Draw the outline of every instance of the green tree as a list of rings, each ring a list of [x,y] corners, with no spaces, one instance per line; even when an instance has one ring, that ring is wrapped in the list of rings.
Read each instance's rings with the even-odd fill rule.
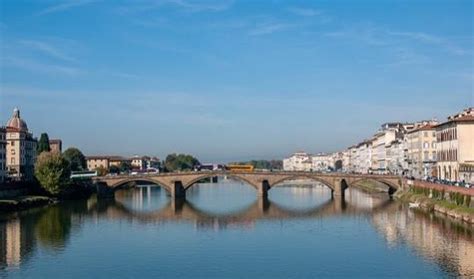
[[[129,161],[122,161],[120,164],[119,169],[120,167],[120,172],[125,172],[123,173],[129,172],[132,168],[131,162]]]
[[[38,219],[35,228],[35,233],[36,237],[41,244],[45,247],[54,250],[63,248],[69,238],[72,224],[71,219],[71,212],[64,209],[64,206],[58,205],[54,205],[54,206],[46,208]]]
[[[71,172],[69,162],[61,154],[57,153],[48,152],[44,152],[39,155],[35,164],[35,175],[41,186],[47,191],[51,194],[57,195],[64,191],[70,184],[70,174]]]
[[[63,154],[64,158],[69,162],[71,169],[71,171],[78,171],[85,170],[86,168],[86,159],[82,152],[78,149],[74,147],[71,147],[64,151]]]
[[[43,152],[47,152],[51,151],[49,141],[49,137],[47,133],[42,133],[38,142],[37,149],[37,154],[41,154]]]
[[[194,157],[190,155],[184,154],[177,154],[173,153],[175,154],[169,154],[166,158],[164,163],[165,167],[166,170],[171,172],[176,171],[192,170],[195,167],[200,164],[199,160]]]
[[[111,165],[113,166],[110,166],[109,171],[109,173],[117,174],[120,173],[120,167],[115,165]]]

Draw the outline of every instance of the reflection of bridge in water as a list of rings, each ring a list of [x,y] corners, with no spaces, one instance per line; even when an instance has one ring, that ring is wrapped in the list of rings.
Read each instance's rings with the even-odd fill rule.
[[[100,189],[110,189],[114,191],[131,182],[138,182],[142,181],[156,184],[162,187],[174,198],[185,198],[187,190],[200,181],[217,176],[223,176],[242,181],[256,189],[258,196],[267,196],[269,190],[285,181],[300,179],[306,179],[318,182],[330,188],[334,196],[344,196],[345,190],[361,181],[365,181],[369,180],[378,182],[387,186],[390,194],[394,193],[398,189],[403,187],[403,181],[399,176],[385,175],[364,175],[358,174],[336,173],[302,172],[277,171],[271,172],[243,172],[221,171],[207,171],[205,172],[182,172],[135,176],[132,175],[96,177],[92,180],[103,187]]]
[[[368,208],[361,208],[346,202],[344,199],[337,199],[331,198],[319,205],[308,209],[289,209],[274,202],[265,197],[260,197],[253,203],[244,209],[229,213],[217,214],[200,209],[190,202],[180,199],[176,200],[172,199],[161,209],[150,212],[130,209],[122,203],[116,200],[98,200],[89,206],[89,211],[103,217],[129,220],[148,223],[185,220],[190,221],[194,221],[200,224],[206,224],[213,225],[217,223],[220,225],[235,224],[244,224],[259,220],[276,220],[306,218],[324,218],[341,215],[351,215],[372,214],[378,211],[383,210],[393,202],[386,198],[374,207]]]

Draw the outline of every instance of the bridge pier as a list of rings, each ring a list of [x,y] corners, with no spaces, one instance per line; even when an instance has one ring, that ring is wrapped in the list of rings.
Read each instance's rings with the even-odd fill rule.
[[[186,198],[186,194],[185,190],[181,181],[174,181],[172,185],[170,190],[170,194],[173,199],[184,199]]]
[[[270,206],[270,202],[266,196],[259,196],[257,202],[258,207],[261,213],[266,213],[268,210]]]
[[[258,185],[257,191],[257,195],[260,197],[268,197],[268,190],[270,189],[270,185],[268,181],[269,180],[263,180],[259,186]]]
[[[344,179],[335,179],[334,184],[334,189],[332,192],[333,196],[342,197],[346,196],[345,195],[345,189],[349,187]]]

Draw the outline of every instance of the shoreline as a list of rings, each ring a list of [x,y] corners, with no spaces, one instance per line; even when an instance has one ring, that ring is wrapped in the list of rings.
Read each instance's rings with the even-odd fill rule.
[[[462,206],[460,206],[445,200],[438,200],[425,196],[421,194],[417,194],[405,191],[395,195],[394,197],[398,200],[402,202],[409,203],[420,203],[418,208],[428,212],[434,212],[439,213],[452,218],[465,222],[469,224],[474,225],[474,208]]]
[[[23,196],[19,196],[14,198],[4,199],[0,199],[0,211],[7,213],[16,212],[33,208],[41,207],[47,205],[53,204],[58,202],[57,200],[49,197],[44,196],[32,195],[25,195]]]

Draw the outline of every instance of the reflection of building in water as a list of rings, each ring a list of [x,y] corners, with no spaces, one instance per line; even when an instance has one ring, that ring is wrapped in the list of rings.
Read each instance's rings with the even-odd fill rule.
[[[385,194],[369,194],[353,188],[346,190],[346,194],[347,193],[345,198],[348,203],[358,208],[359,209],[369,209],[374,208],[384,202],[388,200],[388,195],[384,193]]]
[[[13,220],[6,222],[0,224],[1,235],[0,242],[0,266],[3,265],[9,267],[15,267],[19,266],[21,259],[22,244],[21,232],[20,219],[13,219]]]
[[[450,220],[443,217],[430,216],[425,213],[405,210],[401,210],[397,207],[382,211],[373,215],[373,223],[375,227],[386,239],[390,246],[395,246],[401,241],[406,241],[426,258],[433,261],[446,268],[451,272],[465,276],[474,276],[474,243],[472,233],[472,227],[463,228],[462,225],[454,223]]]

